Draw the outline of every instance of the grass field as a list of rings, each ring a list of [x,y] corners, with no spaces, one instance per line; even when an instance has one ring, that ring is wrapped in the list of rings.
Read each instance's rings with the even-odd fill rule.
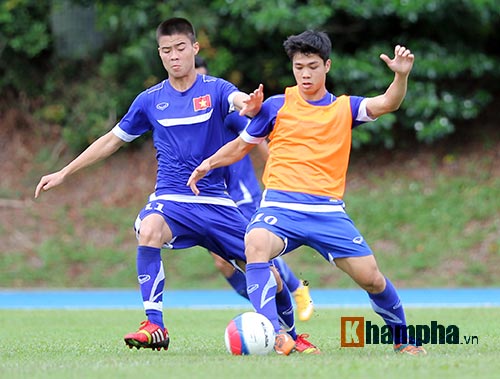
[[[388,345],[367,345],[363,348],[340,348],[340,316],[363,316],[374,323],[381,325],[379,317],[367,308],[354,309],[318,309],[309,323],[298,323],[298,331],[310,333],[312,341],[323,350],[320,356],[294,354],[288,357],[274,355],[262,356],[231,356],[226,351],[224,343],[224,330],[228,321],[242,310],[208,310],[170,309],[165,312],[171,339],[169,351],[129,350],[121,339],[125,333],[135,330],[144,316],[141,310],[0,310],[0,378],[16,379],[21,378],[135,378],[236,378],[240,379],[255,378],[368,378],[373,379],[392,378],[494,378],[500,370],[499,350],[500,340],[500,308],[435,308],[406,310],[409,324],[429,324],[433,320],[442,325],[455,325],[459,327],[461,344],[451,345],[427,345],[428,356],[418,358],[396,355]],[[467,337],[478,336],[474,344],[466,343]]]

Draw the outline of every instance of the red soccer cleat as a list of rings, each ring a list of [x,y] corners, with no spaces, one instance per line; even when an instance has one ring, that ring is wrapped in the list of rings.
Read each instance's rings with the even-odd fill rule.
[[[162,350],[160,349],[168,350],[169,342],[169,335],[167,329],[162,329],[161,327],[146,320],[146,321],[141,322],[141,326],[137,332],[127,334],[124,338],[126,345],[130,348],[136,347],[137,349],[144,348],[150,348],[154,350]]]
[[[296,345],[296,351],[300,353],[309,354],[321,354],[320,349],[306,339],[310,336],[307,334],[302,334],[298,335],[295,341]]]
[[[413,356],[417,356],[426,355],[427,353],[425,349],[421,346],[417,346],[414,344],[407,343],[409,344],[400,344],[394,345],[394,349],[395,353],[402,354],[407,354]]]

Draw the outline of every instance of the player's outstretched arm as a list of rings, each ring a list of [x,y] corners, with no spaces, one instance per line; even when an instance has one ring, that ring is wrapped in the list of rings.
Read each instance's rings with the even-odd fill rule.
[[[42,177],[39,182],[35,190],[35,199],[39,196],[42,191],[46,191],[64,182],[65,178],[83,168],[91,165],[111,155],[123,145],[124,141],[120,139],[110,131],[91,144],[86,150],[61,170],[51,174]]]
[[[397,45],[394,50],[394,58],[389,58],[386,54],[381,54],[380,57],[395,74],[393,82],[389,86],[384,94],[372,98],[368,98],[366,103],[368,114],[371,118],[376,118],[384,114],[397,110],[403,101],[406,95],[408,78],[414,62],[414,55],[405,46]]]
[[[251,158],[254,169],[256,173],[258,172],[262,172],[263,169],[264,171],[265,165],[269,156],[269,151],[268,144],[266,140],[265,140],[260,143],[260,144],[256,145],[256,148],[252,151]]]
[[[199,195],[199,190],[197,187],[197,183],[210,171],[219,167],[227,166],[240,160],[256,145],[247,143],[241,137],[237,137],[223,146],[211,156],[203,161],[192,173],[186,184],[190,187],[192,191],[195,195]]]

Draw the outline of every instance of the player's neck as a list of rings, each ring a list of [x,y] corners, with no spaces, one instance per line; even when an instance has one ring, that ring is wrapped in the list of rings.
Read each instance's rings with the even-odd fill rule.
[[[326,94],[327,92],[326,87],[323,87],[313,92],[305,91],[299,87],[299,93],[302,98],[307,101],[318,101],[322,99]]]
[[[171,86],[176,90],[180,92],[182,92],[186,91],[190,88],[191,88],[194,83],[195,82],[197,77],[197,73],[193,71],[187,75],[182,77],[170,77],[169,80]]]

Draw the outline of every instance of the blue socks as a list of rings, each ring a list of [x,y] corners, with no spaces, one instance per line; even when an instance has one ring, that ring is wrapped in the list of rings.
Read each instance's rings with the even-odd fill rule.
[[[246,265],[247,292],[250,300],[256,312],[262,314],[268,318],[273,325],[276,332],[280,331],[280,326],[277,315],[277,311],[275,299],[277,286],[275,278],[270,269],[270,263],[267,262],[257,263],[250,263]]]
[[[276,293],[276,303],[277,311],[280,323],[282,328],[286,330],[291,337],[295,340],[297,336],[295,329],[294,318],[294,310],[289,290],[288,289],[286,283],[283,283],[283,291]]]
[[[147,246],[138,246],[137,251],[137,268],[138,280],[140,285],[144,308],[149,321],[163,328],[164,328],[162,298],[164,286],[165,278],[163,266],[161,258],[161,249]]]
[[[300,280],[296,277],[290,268],[282,258],[278,257],[272,261],[274,265],[280,274],[282,279],[288,288],[289,292],[294,292],[302,284]],[[241,296],[249,300],[246,287],[246,281],[245,274],[235,269],[235,272],[228,278],[226,278],[227,281],[236,292]]]
[[[247,292],[250,300],[256,312],[260,313],[267,317],[273,325],[276,332],[281,330],[280,321],[285,325],[289,334],[295,339],[296,335],[294,323],[293,307],[289,290],[285,283],[283,289],[280,293],[276,294],[277,286],[276,280],[270,268],[270,262],[261,262],[257,263],[250,263],[246,265],[246,270]]]
[[[295,275],[288,265],[286,263],[282,257],[278,257],[272,260],[274,265],[277,269],[282,279],[286,284],[290,292],[294,292],[301,286],[301,282]]]
[[[406,323],[404,310],[400,299],[393,284],[386,277],[386,287],[381,293],[375,294],[368,293],[373,310],[382,317],[387,325],[390,326],[393,331],[394,344],[398,344],[406,340],[406,336],[402,339],[401,331],[406,331]]]
[[[236,270],[235,270],[233,274],[228,278],[226,278],[227,281],[238,294],[248,300],[249,300],[248,293],[247,295],[246,281],[245,274],[240,271]]]

